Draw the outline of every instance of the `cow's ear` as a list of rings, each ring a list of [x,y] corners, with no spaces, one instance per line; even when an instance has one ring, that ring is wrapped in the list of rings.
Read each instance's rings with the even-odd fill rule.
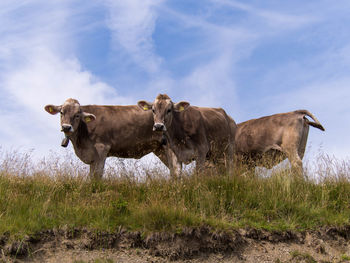
[[[143,101],[139,101],[138,104],[138,106],[145,111],[151,110],[152,108],[152,103],[142,100]]]
[[[186,110],[190,105],[190,103],[188,102],[183,101],[179,102],[175,104],[174,105],[175,112],[176,111],[180,112]]]
[[[95,120],[96,118],[97,117],[93,114],[84,112],[82,114],[82,120],[86,123],[88,123]]]
[[[63,106],[57,106],[49,104],[50,105],[46,105],[44,108],[47,112],[53,115],[54,115],[60,112],[62,107]]]

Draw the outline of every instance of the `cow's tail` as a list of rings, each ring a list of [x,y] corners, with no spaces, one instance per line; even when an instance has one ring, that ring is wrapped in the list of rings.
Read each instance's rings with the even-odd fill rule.
[[[325,131],[324,127],[321,124],[318,120],[313,114],[306,110],[298,110],[294,112],[296,112],[296,113],[308,116],[314,120],[314,122],[311,121],[304,117],[304,118],[308,124],[323,131]]]

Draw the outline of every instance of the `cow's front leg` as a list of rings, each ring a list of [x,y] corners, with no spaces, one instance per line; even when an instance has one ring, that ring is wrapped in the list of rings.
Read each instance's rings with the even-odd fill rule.
[[[181,174],[182,167],[181,163],[175,161],[173,160],[177,157],[176,156],[174,157],[172,153],[168,153],[165,151],[161,151],[163,152],[155,152],[155,154],[161,161],[169,170],[170,171],[170,175],[173,177],[179,176],[180,172]]]
[[[90,178],[96,180],[100,180],[102,178],[104,169],[105,162],[106,158],[103,160],[97,160],[90,164],[90,175],[89,173]]]
[[[110,149],[110,146],[102,144],[103,143],[96,143],[95,146],[95,153],[94,160],[90,165],[90,178],[98,180],[102,178],[104,169],[105,163],[107,156],[108,153]]]
[[[177,157],[172,149],[167,145],[165,146],[163,146],[163,147],[165,151],[167,161],[167,165],[170,171],[170,175],[173,177],[177,177],[181,175],[182,170],[182,166],[181,162],[179,162]]]

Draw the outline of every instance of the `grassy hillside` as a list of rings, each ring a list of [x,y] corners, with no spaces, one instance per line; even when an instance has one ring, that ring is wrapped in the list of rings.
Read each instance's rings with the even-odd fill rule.
[[[107,171],[106,178],[98,182],[90,181],[87,177],[87,170],[78,162],[72,161],[68,158],[62,161],[51,159],[32,165],[29,155],[16,153],[6,154],[2,153],[0,165],[0,233],[8,231],[15,236],[20,236],[41,230],[69,226],[113,231],[121,226],[133,230],[140,230],[145,232],[169,230],[176,231],[188,226],[210,225],[214,228],[229,229],[248,226],[273,230],[286,230],[310,229],[320,226],[349,224],[350,212],[350,164],[346,162],[339,162],[329,158],[323,158],[319,160],[317,171],[309,175],[309,179],[297,179],[287,171],[279,173],[267,178],[258,177],[248,173],[243,177],[232,177],[221,174],[201,175],[193,175],[175,179],[171,179],[155,168],[142,178],[123,171],[117,172]]]

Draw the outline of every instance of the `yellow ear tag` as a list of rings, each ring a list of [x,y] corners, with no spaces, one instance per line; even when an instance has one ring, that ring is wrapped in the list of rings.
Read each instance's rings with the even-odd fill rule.
[[[51,107],[49,107],[49,112],[52,113],[53,112],[53,108]]]
[[[179,111],[183,111],[184,109],[183,105],[182,107],[181,105],[179,108]]]
[[[148,110],[148,106],[146,104],[143,108],[145,111]]]
[[[85,120],[86,124],[87,123],[91,121],[91,118],[90,117],[86,117]]]

